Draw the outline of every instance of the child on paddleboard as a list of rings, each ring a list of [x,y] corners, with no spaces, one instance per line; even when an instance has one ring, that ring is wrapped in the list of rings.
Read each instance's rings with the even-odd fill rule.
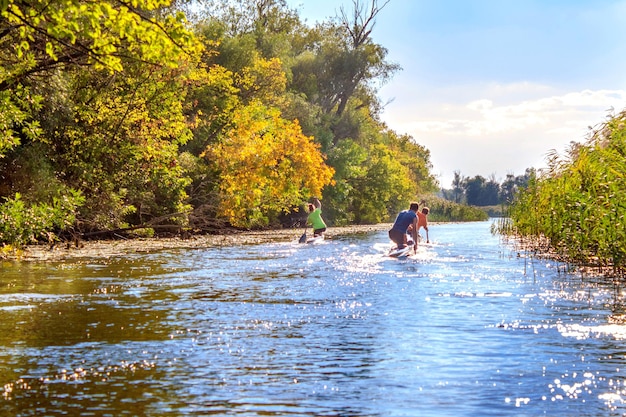
[[[423,207],[421,211],[417,213],[418,219],[418,234],[419,232],[419,228],[422,227],[426,232],[426,243],[429,243],[428,227],[428,223],[427,216],[429,213],[429,208],[427,207]]]

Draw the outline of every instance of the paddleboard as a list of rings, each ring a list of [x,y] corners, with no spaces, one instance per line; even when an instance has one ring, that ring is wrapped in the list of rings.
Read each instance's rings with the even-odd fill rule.
[[[406,246],[401,249],[393,248],[392,248],[388,254],[388,256],[393,257],[400,258],[408,256],[412,251],[412,246]]]
[[[306,242],[307,244],[311,244],[320,243],[324,240],[324,236],[322,235],[314,237],[312,237],[307,239]]]

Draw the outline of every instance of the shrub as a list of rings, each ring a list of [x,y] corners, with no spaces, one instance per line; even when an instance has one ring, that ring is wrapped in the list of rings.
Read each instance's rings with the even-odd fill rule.
[[[20,194],[16,193],[13,198],[6,198],[6,202],[0,205],[0,244],[21,247],[42,240],[50,242],[58,239],[56,232],[69,228],[74,222],[77,208],[84,203],[84,198],[79,192],[71,190],[69,194],[58,198],[54,198],[51,204],[43,203],[30,204],[23,200]]]

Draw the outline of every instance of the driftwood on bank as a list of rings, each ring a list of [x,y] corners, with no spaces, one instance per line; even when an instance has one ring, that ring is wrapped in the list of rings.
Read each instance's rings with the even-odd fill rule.
[[[148,253],[174,249],[192,249],[238,245],[261,244],[272,242],[297,242],[302,233],[302,228],[290,228],[260,231],[235,231],[231,229],[227,233],[219,234],[197,234],[185,239],[179,237],[138,238],[110,240],[94,240],[81,242],[78,247],[68,246],[50,247],[46,245],[29,245],[23,251],[7,256],[13,260],[26,261],[47,261],[56,262],[77,261],[81,259],[101,259],[105,262],[108,258],[124,256],[135,253]],[[391,224],[378,224],[376,225],[363,225],[339,227],[328,227],[326,234],[328,239],[335,239],[342,236],[377,232],[390,229]]]
[[[203,234],[218,234],[237,233],[241,229],[232,228],[226,221],[200,216],[195,213],[182,212],[178,212],[157,217],[141,224],[126,227],[122,227],[110,229],[73,233],[71,237],[71,241],[78,242],[82,240],[105,239],[127,239],[137,237],[131,233],[141,230],[150,229],[154,231],[156,236],[179,236],[186,239],[192,235]],[[179,224],[173,221],[177,218],[181,220]]]

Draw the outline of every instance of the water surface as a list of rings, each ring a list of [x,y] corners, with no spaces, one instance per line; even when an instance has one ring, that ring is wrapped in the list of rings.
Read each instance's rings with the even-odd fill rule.
[[[105,259],[85,259],[62,263],[2,263],[0,275],[0,415],[130,415],[163,416],[195,415],[282,416],[537,416],[614,416],[626,414],[623,369],[626,364],[626,331],[622,291],[610,282],[563,273],[550,261],[528,260],[490,234],[490,222],[431,226],[431,245],[421,245],[417,255],[401,261],[383,256],[390,244],[385,232],[336,238],[314,245],[285,242],[227,248],[183,249]]]

